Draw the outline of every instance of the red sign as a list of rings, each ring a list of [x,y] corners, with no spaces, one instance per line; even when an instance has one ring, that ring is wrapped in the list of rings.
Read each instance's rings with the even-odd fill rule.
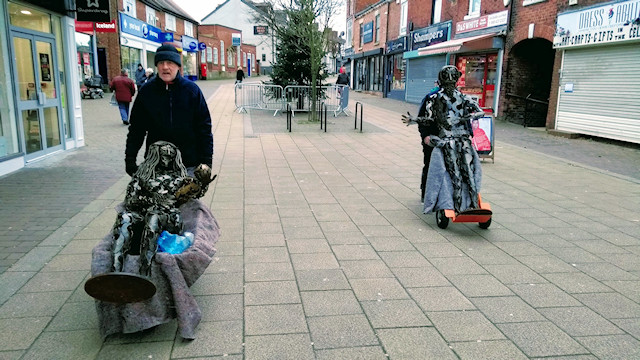
[[[75,20],[75,26],[76,32],[86,33],[89,34],[93,34],[93,30],[94,30],[93,26],[93,22],[85,21],[79,21]]]
[[[107,33],[113,33],[117,32],[116,29],[116,24],[115,20],[110,21],[112,22],[96,22],[95,24],[96,32]]]
[[[482,16],[473,19],[462,21],[456,23],[456,34],[467,32],[480,29],[503,25],[507,24],[508,16],[508,9],[500,12]]]

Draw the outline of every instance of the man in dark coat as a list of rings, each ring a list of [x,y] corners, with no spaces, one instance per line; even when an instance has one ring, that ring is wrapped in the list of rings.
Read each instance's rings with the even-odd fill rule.
[[[119,109],[122,121],[124,125],[129,125],[129,106],[136,91],[134,82],[128,76],[128,69],[121,69],[121,75],[114,77],[109,85],[111,90],[115,92],[115,96]]]
[[[423,167],[421,181],[421,200],[425,199],[424,198],[426,188],[426,184],[431,155],[433,150],[433,147],[429,145],[429,139],[430,135],[438,135],[438,128],[434,122],[424,123],[419,121],[418,126],[423,152]],[[436,79],[435,85],[423,99],[420,107],[418,111],[418,117],[424,117],[426,113],[426,106],[429,98],[439,90],[439,84]]]
[[[245,77],[245,75],[243,70],[240,66],[237,70],[236,75],[236,82],[234,83],[242,83],[242,82]]]
[[[182,155],[182,160],[190,175],[200,163],[211,167],[213,152],[213,140],[210,113],[202,92],[195,82],[184,79],[179,73],[181,62],[180,54],[175,47],[168,45],[162,45],[157,50],[155,56],[155,63],[157,67],[157,75],[144,85],[140,90],[132,109],[131,116],[131,123],[127,137],[125,155],[126,172],[132,176],[137,169],[136,157],[146,137],[146,155],[149,145],[161,140],[171,142],[178,147]]]
[[[135,77],[135,82],[138,88],[145,82],[145,78],[146,78],[145,74],[145,70],[142,65],[142,64],[139,63],[136,70]]]

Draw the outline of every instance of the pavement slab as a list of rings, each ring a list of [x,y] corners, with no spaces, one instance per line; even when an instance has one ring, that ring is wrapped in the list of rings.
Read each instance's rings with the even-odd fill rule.
[[[451,223],[447,229],[438,229],[433,214],[422,214],[419,181],[422,159],[416,128],[403,125],[398,116],[416,105],[354,92],[351,97],[366,107],[362,134],[352,128],[350,116],[331,118],[326,134],[303,113],[297,113],[293,133],[285,132],[284,115],[254,110],[242,114],[235,110],[232,81],[198,81],[211,108],[216,148],[212,170],[219,175],[203,199],[217,218],[223,231],[213,261],[191,289],[203,314],[194,341],[181,340],[174,321],[135,334],[117,334],[101,339],[93,300],[82,289],[90,270],[91,248],[111,229],[115,216],[114,207],[122,201],[129,178],[124,172],[121,153],[127,131],[106,99],[83,100],[86,146],[67,153],[53,155],[0,179],[0,334],[0,359],[115,359],[119,358],[212,359],[493,359],[497,358],[582,360],[638,358],[640,336],[640,216],[640,151],[632,145],[589,139],[560,139],[541,131],[496,120],[495,162],[483,161],[483,199],[493,205],[493,225],[484,231],[475,224]]]

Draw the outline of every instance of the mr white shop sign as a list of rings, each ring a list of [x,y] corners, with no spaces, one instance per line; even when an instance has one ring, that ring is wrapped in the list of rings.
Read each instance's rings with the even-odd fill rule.
[[[640,0],[627,1],[596,6],[586,9],[559,14],[557,20],[557,26],[553,43],[553,48],[562,48],[620,42],[640,39]]]

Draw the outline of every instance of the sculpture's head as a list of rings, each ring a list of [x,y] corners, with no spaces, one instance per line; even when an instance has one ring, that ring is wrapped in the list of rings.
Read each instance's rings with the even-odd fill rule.
[[[145,159],[136,173],[137,176],[144,180],[148,180],[156,176],[157,170],[161,173],[167,170],[177,171],[181,177],[186,177],[186,169],[182,162],[181,154],[178,148],[172,143],[165,141],[158,141],[150,145],[145,156]]]
[[[458,80],[462,74],[455,66],[451,65],[446,65],[438,72],[438,80],[440,85],[443,89],[447,91],[451,91],[455,89]]]

